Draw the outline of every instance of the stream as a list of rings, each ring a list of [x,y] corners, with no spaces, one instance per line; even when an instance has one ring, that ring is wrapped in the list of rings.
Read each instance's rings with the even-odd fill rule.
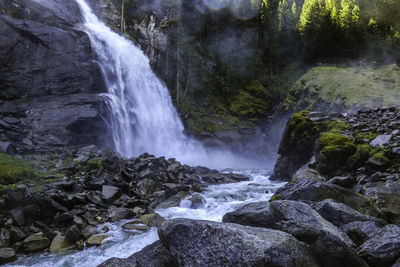
[[[191,204],[190,200],[186,199],[182,200],[180,206],[156,210],[156,212],[166,219],[179,218],[186,218],[216,221],[221,221],[224,214],[234,210],[248,203],[269,200],[275,191],[286,183],[269,181],[269,170],[253,170],[248,170],[234,171],[237,173],[248,175],[251,179],[248,181],[230,184],[210,185],[204,192],[199,193],[204,199],[204,206],[196,209],[190,208]],[[70,267],[74,266],[87,267],[97,266],[106,260],[113,257],[126,258],[150,244],[158,240],[157,229],[155,228],[145,232],[129,231],[122,228],[125,223],[133,219],[120,221],[116,223],[106,223],[98,226],[101,230],[105,225],[111,230],[107,233],[111,236],[106,239],[101,247],[94,247],[86,248],[82,251],[76,252],[67,251],[59,254],[43,253],[26,256],[22,256],[10,266],[63,267]]]

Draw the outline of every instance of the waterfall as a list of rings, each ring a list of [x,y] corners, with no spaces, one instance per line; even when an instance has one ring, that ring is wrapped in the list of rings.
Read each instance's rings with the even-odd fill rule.
[[[113,140],[116,150],[121,154],[127,157],[137,156],[145,152],[160,156],[173,157],[187,164],[196,165],[201,164],[210,167],[249,167],[254,165],[248,160],[238,159],[227,150],[211,151],[206,151],[199,142],[184,135],[184,127],[173,105],[167,88],[156,76],[152,70],[146,55],[129,40],[113,31],[98,18],[84,0],[76,0],[80,7],[84,19],[86,31],[90,38],[92,46],[97,54],[98,58],[108,90],[106,97],[111,113],[111,124]]]

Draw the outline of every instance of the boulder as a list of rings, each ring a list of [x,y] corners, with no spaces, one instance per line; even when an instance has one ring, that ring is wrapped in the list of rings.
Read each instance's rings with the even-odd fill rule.
[[[150,227],[160,227],[165,220],[164,218],[157,213],[154,213],[150,214],[146,214],[139,217],[143,224],[144,224]]]
[[[374,147],[378,146],[383,147],[390,141],[393,136],[392,134],[383,134],[385,135],[380,135],[375,138],[375,139],[369,144]]]
[[[354,243],[359,246],[367,240],[371,238],[379,231],[380,231],[381,227],[378,222],[374,221],[354,221],[356,222],[351,222],[340,226],[340,229],[347,234]]]
[[[57,253],[72,246],[73,244],[66,237],[61,235],[57,235],[53,240],[50,246],[50,249],[49,249],[51,253]]]
[[[104,185],[102,187],[102,194],[105,200],[111,202],[112,202],[120,197],[122,193],[120,188],[114,186]]]
[[[126,208],[115,208],[110,210],[107,216],[112,222],[116,222],[124,219],[128,219],[134,216],[134,212],[130,209]]]
[[[336,176],[329,180],[330,184],[331,183],[335,185],[337,185],[346,188],[350,188],[355,185],[357,181],[351,176]]]
[[[292,200],[303,201],[312,201],[316,202],[321,201],[325,199],[334,199],[335,201],[343,203],[357,210],[363,207],[369,207],[369,203],[368,199],[367,199],[339,186],[327,182],[305,179],[295,183],[288,183],[283,187],[278,189],[274,195],[273,198]]]
[[[102,234],[97,234],[90,237],[86,240],[86,244],[90,246],[93,245],[97,246],[101,246],[103,242],[109,236]]]
[[[342,203],[337,203],[331,199],[327,199],[312,206],[320,215],[333,224],[339,227],[346,224],[357,221],[363,222],[370,221],[376,222],[378,225],[382,226],[386,224],[384,220],[369,216],[367,216],[357,211]]]
[[[46,248],[50,245],[50,242],[48,238],[41,232],[34,234],[29,236],[23,240],[22,245],[23,250],[26,252],[34,252],[42,250]]]
[[[223,218],[223,222],[230,222],[259,227],[271,228],[287,232],[298,239],[311,245],[316,256],[320,264],[324,266],[366,266],[362,259],[358,257],[356,253],[353,249],[355,246],[351,239],[338,228],[326,220],[308,205],[304,203],[285,200],[278,200],[271,202],[259,202],[249,204],[233,212],[225,214]]]
[[[150,227],[146,225],[142,225],[133,223],[127,223],[122,226],[122,227],[127,230],[133,230],[142,231],[146,231],[150,229]]]
[[[359,249],[359,254],[364,258],[366,262],[372,266],[383,266],[381,267],[391,266],[400,256],[400,227],[396,225],[387,225],[381,229],[378,233],[361,245]]]
[[[73,225],[68,228],[67,229],[65,233],[65,237],[69,240],[69,242],[73,244],[74,243],[81,239],[82,234],[81,233],[80,229],[75,225]]]
[[[196,195],[192,196],[189,200],[191,201],[191,205],[190,208],[195,209],[201,208],[204,207],[205,200],[204,199],[201,195]]]
[[[167,249],[162,245],[160,241],[157,241],[147,246],[140,251],[136,253],[125,259],[112,258],[99,265],[98,267],[131,267],[135,266],[140,267],[146,267],[150,266],[155,267],[177,267],[177,265]]]
[[[10,232],[9,230],[5,228],[1,228],[0,231],[0,248],[2,248],[9,247],[11,239],[10,236]]]
[[[26,235],[19,227],[15,226],[11,226],[10,228],[10,232],[11,242],[15,243],[15,242],[23,240],[26,236]]]
[[[15,250],[12,248],[0,248],[0,265],[6,264],[14,261],[18,259],[17,258]]]
[[[162,226],[159,230],[159,236],[162,243],[169,251],[179,266],[288,266],[318,266],[308,249],[300,242],[287,233],[275,230],[249,227],[235,224],[204,221],[199,221],[187,219],[176,219],[164,222]]]

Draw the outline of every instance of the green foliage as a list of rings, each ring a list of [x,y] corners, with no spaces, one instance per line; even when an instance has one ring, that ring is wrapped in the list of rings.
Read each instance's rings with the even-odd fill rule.
[[[349,129],[351,127],[348,124],[342,121],[340,121],[336,120],[338,121],[333,121],[327,124],[327,130],[332,133],[340,133],[345,131]]]
[[[245,117],[255,117],[266,116],[272,107],[271,99],[272,97],[268,90],[262,85],[256,81],[252,81],[250,84],[245,87],[245,89],[240,91],[231,103],[230,108],[231,111]]]
[[[89,159],[86,163],[87,170],[90,172],[97,172],[100,167],[101,167],[102,163],[102,159],[98,157],[94,157],[96,158]]]
[[[31,165],[27,162],[6,154],[0,152],[0,184],[11,184],[24,179],[28,179],[36,177],[36,175]]]
[[[347,164],[350,169],[356,169],[364,165],[364,164],[370,157],[372,151],[372,147],[370,145],[366,144],[358,144],[357,147],[356,151],[348,160],[348,164]]]

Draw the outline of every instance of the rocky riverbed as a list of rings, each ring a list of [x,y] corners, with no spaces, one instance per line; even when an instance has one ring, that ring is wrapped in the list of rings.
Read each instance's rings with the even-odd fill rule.
[[[158,230],[160,240],[126,259],[112,258],[100,266],[294,266],[400,266],[400,235],[399,216],[400,212],[399,153],[399,136],[398,125],[400,114],[397,108],[382,108],[374,110],[362,110],[354,114],[330,114],[302,112],[293,115],[288,123],[279,151],[281,155],[275,167],[272,179],[289,181],[286,185],[276,191],[270,201],[250,203],[236,210],[225,214],[222,222],[216,222],[186,219],[176,219],[164,222]]]

